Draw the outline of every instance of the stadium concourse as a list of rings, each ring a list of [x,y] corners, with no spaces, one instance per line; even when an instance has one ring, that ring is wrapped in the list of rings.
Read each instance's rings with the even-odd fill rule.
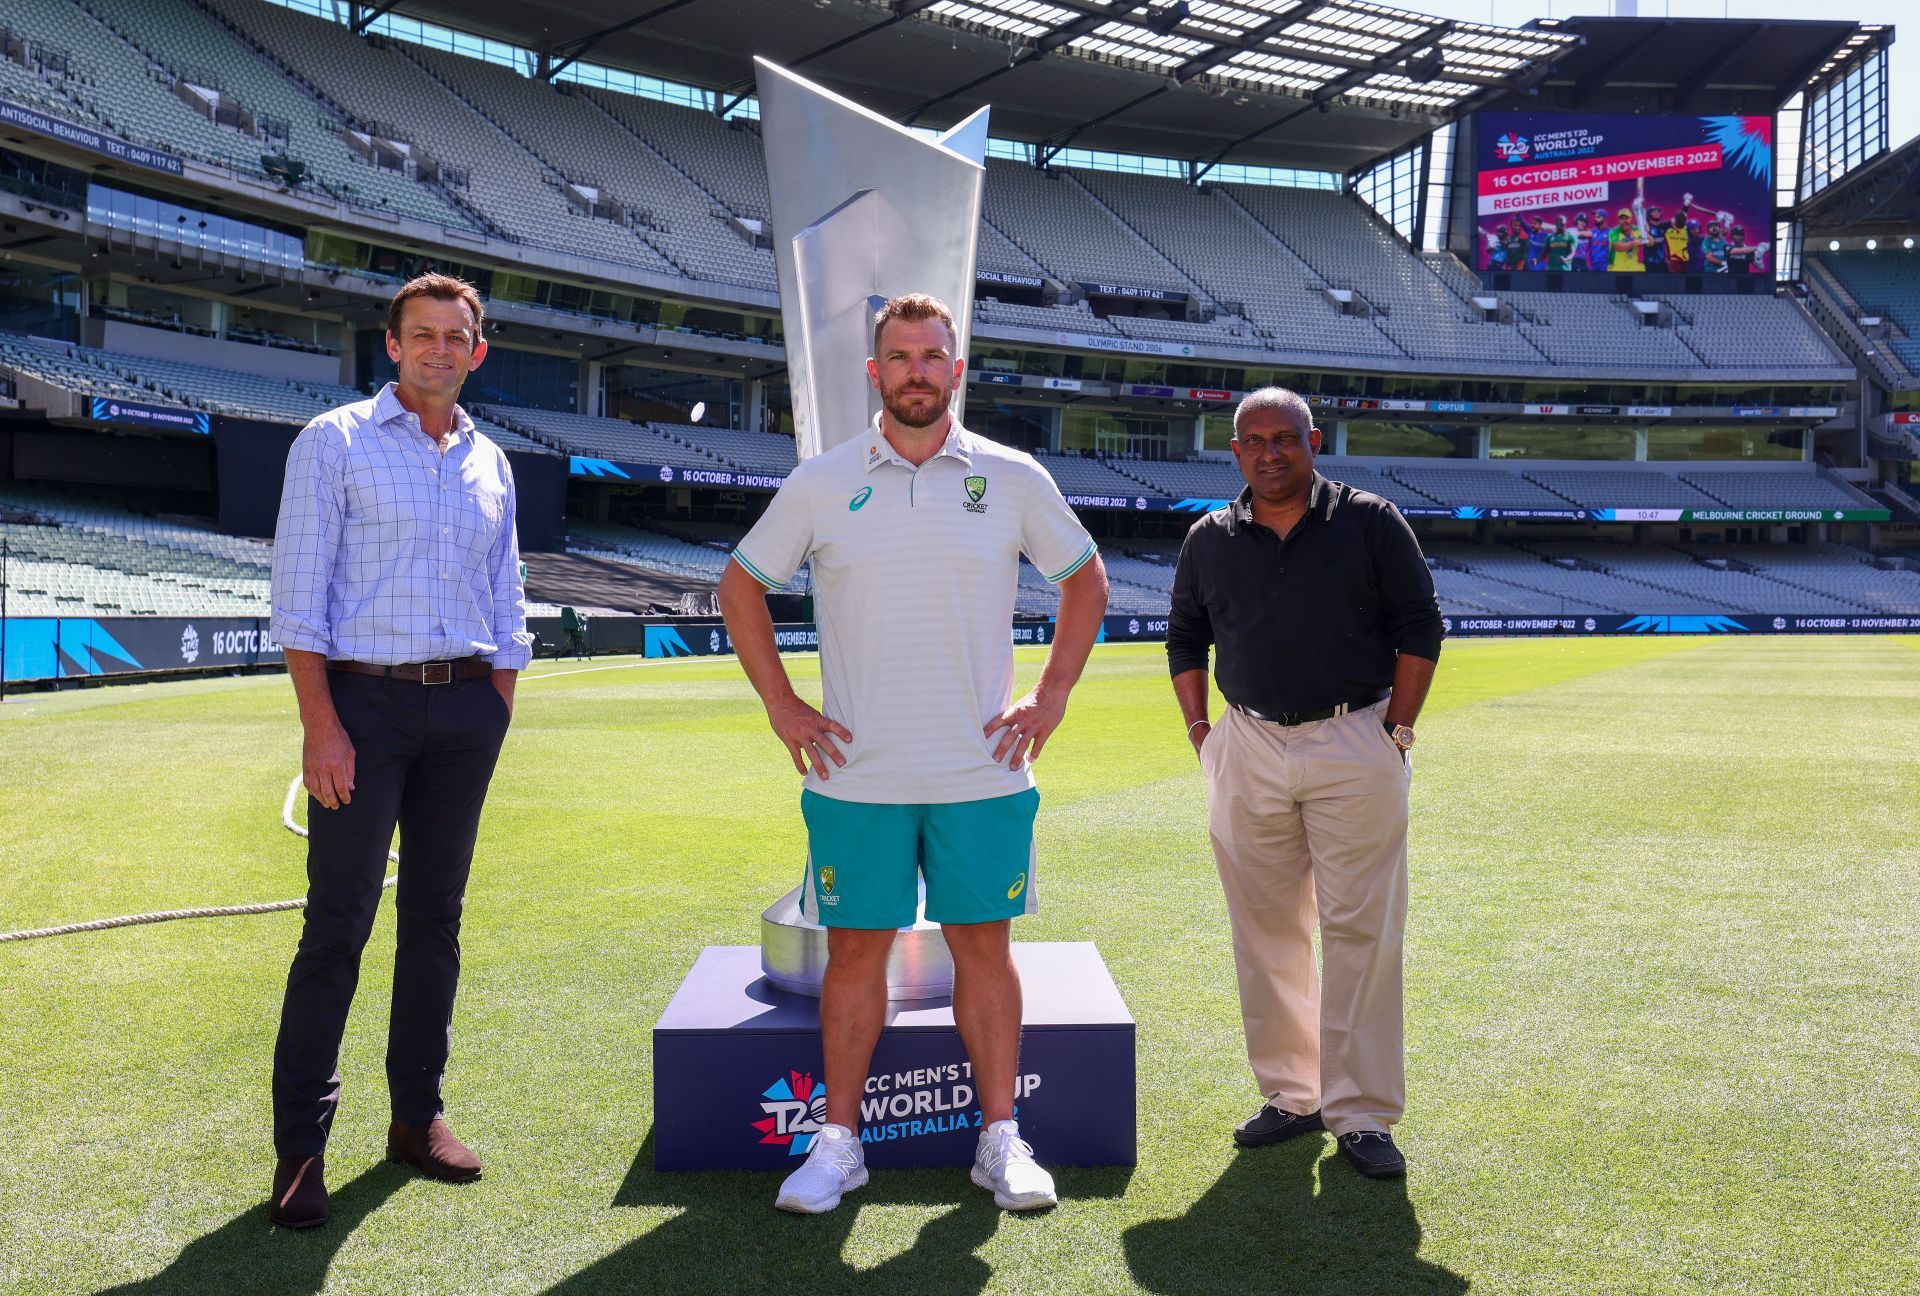
[[[733,54],[711,39],[719,7],[695,0],[593,31],[546,3],[356,6],[325,0],[13,0],[0,15],[0,582],[14,634],[1,680],[111,670],[112,653],[41,651],[26,624],[264,618],[272,513],[286,447],[308,417],[374,390],[392,373],[380,341],[386,296],[427,267],[465,275],[488,296],[491,355],[465,392],[470,411],[514,461],[536,615],[583,610],[606,626],[637,615],[706,613],[725,555],[796,461],[750,53],[764,53],[915,127],[935,128],[993,104],[965,413],[969,427],[1039,455],[1107,553],[1115,637],[1154,634],[1185,528],[1240,487],[1227,446],[1238,396],[1275,382],[1309,395],[1327,439],[1323,472],[1391,499],[1414,524],[1457,632],[1897,627],[1920,615],[1920,215],[1910,196],[1920,148],[1886,139],[1887,29],[1848,22],[1687,22],[1685,42],[1638,18],[1543,19],[1511,29],[1356,4],[1110,5],[748,6],[761,44]],[[1055,596],[1024,568],[1017,614],[1044,619]],[[806,616],[804,568],[787,613]]]

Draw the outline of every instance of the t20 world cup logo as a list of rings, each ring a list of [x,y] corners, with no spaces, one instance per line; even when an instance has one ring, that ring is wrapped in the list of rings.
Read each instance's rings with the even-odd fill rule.
[[[1528,137],[1511,131],[1500,135],[1494,145],[1496,154],[1507,163],[1523,162],[1530,155],[1530,142]]]
[[[762,1132],[761,1143],[787,1147],[789,1155],[803,1155],[808,1151],[815,1135],[826,1122],[826,1085],[806,1073],[790,1072],[763,1092],[760,1106],[766,1117],[752,1122],[753,1127]]]

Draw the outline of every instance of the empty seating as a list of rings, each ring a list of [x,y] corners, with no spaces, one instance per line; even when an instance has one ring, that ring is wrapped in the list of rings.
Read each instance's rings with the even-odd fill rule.
[[[1587,508],[1720,508],[1721,503],[1678,477],[1664,472],[1591,469],[1529,469],[1525,475],[1549,490]]]
[[[1146,492],[1142,483],[1120,473],[1102,460],[1069,454],[1044,454],[1037,456],[1038,463],[1045,468],[1063,494],[1086,494],[1112,496],[1136,496]]]
[[[1571,501],[1526,478],[1499,468],[1462,467],[1442,468],[1408,464],[1396,464],[1386,469],[1386,474],[1444,505],[1504,508],[1532,508],[1565,509],[1571,507]]]
[[[584,186],[599,200],[616,202],[633,235],[646,243],[685,276],[706,281],[725,282],[771,291],[775,282],[771,252],[753,247],[724,223],[725,212],[713,196],[701,190],[591,97],[574,93],[572,84],[556,85],[501,66],[425,48],[409,47],[407,53],[553,169],[556,176],[577,187]],[[622,227],[613,220],[592,220],[615,231]]]
[[[456,168],[467,178],[463,198],[497,228],[528,244],[679,274],[675,267],[625,226],[583,214],[563,195],[560,178],[433,76],[401,46],[359,37],[346,27],[257,0],[207,0],[215,8],[286,65],[297,68],[322,93],[383,136],[416,147],[435,163]],[[461,60],[462,72],[492,65]]]
[[[1879,507],[1870,500],[1818,474],[1811,466],[1799,469],[1745,472],[1736,471],[1690,470],[1680,474],[1684,479],[1728,507],[1743,509],[1858,509]]]
[[[1229,187],[1233,200],[1255,217],[1331,287],[1356,290],[1377,309],[1371,323],[1406,355],[1432,359],[1463,359],[1538,364],[1540,354],[1509,326],[1479,322],[1471,308],[1354,198],[1332,191],[1239,185]]]
[[[1694,296],[1661,298],[1676,314],[1675,336],[1711,366],[1725,368],[1827,368],[1846,363],[1798,303],[1787,297]]]

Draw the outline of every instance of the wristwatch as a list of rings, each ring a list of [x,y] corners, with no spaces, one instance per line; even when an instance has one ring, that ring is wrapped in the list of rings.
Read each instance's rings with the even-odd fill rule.
[[[1383,726],[1394,743],[1404,752],[1409,749],[1415,743],[1415,731],[1408,725],[1396,725],[1390,722],[1383,721]]]

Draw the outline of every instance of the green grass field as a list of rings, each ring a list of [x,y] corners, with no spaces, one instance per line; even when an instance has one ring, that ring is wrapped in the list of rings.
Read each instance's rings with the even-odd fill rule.
[[[328,1159],[334,1221],[303,1235],[267,1226],[269,1052],[298,913],[174,923],[0,946],[0,1292],[830,1292],[1853,1293],[1920,1292],[1920,738],[1920,641],[1865,637],[1468,642],[1448,646],[1416,751],[1405,1184],[1360,1181],[1321,1138],[1241,1154],[1227,1134],[1259,1102],[1242,1054],[1225,916],[1205,837],[1203,791],[1155,646],[1102,647],[1041,765],[1045,906],[1018,938],[1096,941],[1139,1024],[1139,1164],[1133,1171],[1060,1169],[1061,1207],[1041,1217],[1005,1217],[958,1171],[887,1171],[830,1217],[787,1217],[772,1209],[777,1174],[656,1175],[651,1168],[649,1031],[700,947],[756,941],[758,910],[797,880],[803,841],[794,776],[733,662],[542,664],[528,681],[492,793],[469,898],[448,1110],[488,1165],[482,1183],[449,1189],[382,1162],[390,900],[368,951],[344,1058],[348,1087]],[[0,931],[155,909],[285,898],[302,892],[302,848],[277,821],[300,743],[284,677],[28,695],[0,705]],[[818,688],[813,660],[790,662],[805,689]]]

